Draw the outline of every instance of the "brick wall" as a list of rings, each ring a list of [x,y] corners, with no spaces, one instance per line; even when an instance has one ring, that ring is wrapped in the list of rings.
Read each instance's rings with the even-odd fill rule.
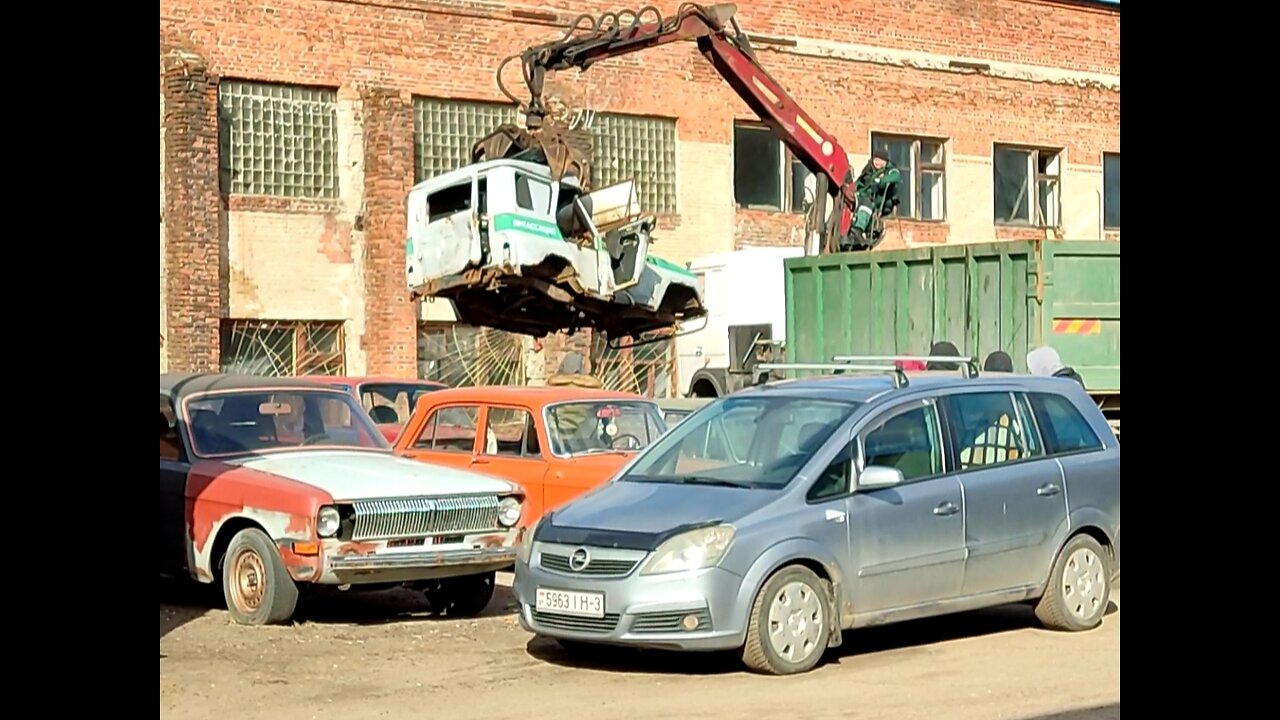
[[[493,75],[504,56],[558,36],[576,13],[617,10],[617,3],[558,0],[541,6],[556,18],[538,22],[513,18],[514,4],[471,0],[257,1],[161,0],[161,44],[188,54],[163,74],[164,274],[165,351],[173,369],[216,364],[218,317],[341,319],[347,323],[348,372],[412,372],[415,314],[400,293],[404,191],[413,180],[412,95],[505,102]],[[817,121],[840,140],[857,171],[869,156],[871,132],[939,137],[946,139],[946,222],[889,221],[885,248],[919,243],[989,240],[1044,232],[996,228],[993,209],[992,146],[997,142],[1054,146],[1064,151],[1061,200],[1066,238],[1098,237],[1102,151],[1119,152],[1119,11],[1037,0],[841,0],[821,8],[772,0],[739,3],[738,23],[754,36],[759,60]],[[736,209],[733,199],[732,120],[754,117],[690,44],[678,44],[598,64],[585,73],[563,72],[548,83],[548,94],[576,107],[677,119],[677,214],[661,218],[654,251],[677,262],[742,245],[801,243],[803,216]],[[308,203],[218,196],[215,85],[219,77],[336,87],[341,196],[332,202]],[[518,98],[524,94],[514,62],[503,77]],[[678,2],[659,2],[662,12],[674,12]]]

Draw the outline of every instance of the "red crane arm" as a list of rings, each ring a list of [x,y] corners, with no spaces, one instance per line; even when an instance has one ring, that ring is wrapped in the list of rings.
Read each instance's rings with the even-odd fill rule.
[[[525,80],[532,95],[527,111],[529,129],[539,128],[546,111],[541,101],[545,73],[574,68],[585,70],[593,63],[678,41],[693,40],[725,81],[809,170],[819,177],[828,194],[838,199],[841,211],[834,218],[841,236],[848,232],[856,197],[854,178],[846,153],[836,138],[825,131],[758,63],[751,48],[733,20],[737,6],[727,3],[706,7],[686,2],[673,18],[663,19],[652,6],[634,14],[626,11],[594,17],[581,15],[562,39],[530,48],[521,54]],[[657,18],[648,22],[640,22],[648,10]],[[725,22],[733,23],[733,35],[726,30]],[[624,24],[623,15],[630,15],[630,24]]]

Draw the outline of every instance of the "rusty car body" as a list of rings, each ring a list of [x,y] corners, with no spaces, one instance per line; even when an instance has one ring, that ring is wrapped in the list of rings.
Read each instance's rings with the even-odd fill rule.
[[[429,380],[399,378],[388,376],[305,376],[308,380],[344,389],[351,393],[369,414],[380,431],[389,443],[394,443],[413,411],[417,398],[423,394],[447,388],[446,384]]]
[[[474,470],[512,480],[522,486],[527,494],[521,524],[530,524],[544,513],[607,481],[630,460],[667,430],[656,403],[637,394],[571,386],[550,387],[491,386],[444,389],[421,397],[413,415],[394,447],[405,456],[432,463]]]
[[[524,492],[517,484],[461,469],[431,465],[398,456],[349,392],[296,378],[245,377],[214,374],[160,374],[160,573],[188,577],[204,583],[220,583],[232,618],[242,624],[284,623],[292,617],[300,591],[319,586],[376,587],[407,585],[423,590],[437,614],[466,615],[481,612],[492,597],[495,571],[513,563]]]

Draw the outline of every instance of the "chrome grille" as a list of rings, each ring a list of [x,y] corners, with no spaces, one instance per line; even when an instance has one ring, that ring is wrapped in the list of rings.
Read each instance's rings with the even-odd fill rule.
[[[572,569],[569,562],[569,556],[565,555],[542,552],[540,556],[540,563],[543,568],[560,573],[589,576],[624,576],[631,572],[639,562],[631,560],[605,559],[598,559],[592,558],[587,567],[579,572]]]
[[[589,633],[606,633],[615,629],[621,616],[616,613],[605,614],[603,618],[595,618],[572,616],[540,612],[536,610],[531,610],[532,619],[538,624],[548,628]]]
[[[695,631],[706,631],[711,630],[711,617],[706,608],[693,611],[684,611],[645,613],[635,616],[631,625],[631,631],[637,633],[671,633],[686,632],[681,623],[686,616],[693,615],[699,620]]]
[[[391,539],[440,534],[457,534],[498,529],[498,497],[490,495],[435,498],[398,498],[352,502],[354,517],[352,540]]]

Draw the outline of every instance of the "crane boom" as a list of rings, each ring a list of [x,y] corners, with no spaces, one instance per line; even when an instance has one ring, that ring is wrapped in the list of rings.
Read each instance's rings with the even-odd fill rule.
[[[727,83],[817,179],[814,207],[810,209],[810,230],[823,232],[817,247],[834,247],[836,239],[848,234],[856,204],[856,182],[846,152],[837,140],[822,128],[757,61],[753,49],[733,18],[737,6],[729,2],[705,7],[695,3],[683,3],[675,16],[664,19],[652,5],[637,12],[624,11],[579,17],[561,39],[529,48],[519,55],[523,66],[523,76],[532,98],[525,104],[502,88],[500,67],[499,86],[508,97],[525,108],[527,128],[535,135],[543,126],[547,111],[543,103],[543,86],[547,73],[576,68],[584,71],[596,62],[679,41],[695,40],[698,48]],[[826,197],[835,199],[837,210],[827,223]],[[507,138],[514,144],[529,144],[527,134],[523,143],[517,143],[510,129]],[[655,19],[642,22],[650,10]]]

